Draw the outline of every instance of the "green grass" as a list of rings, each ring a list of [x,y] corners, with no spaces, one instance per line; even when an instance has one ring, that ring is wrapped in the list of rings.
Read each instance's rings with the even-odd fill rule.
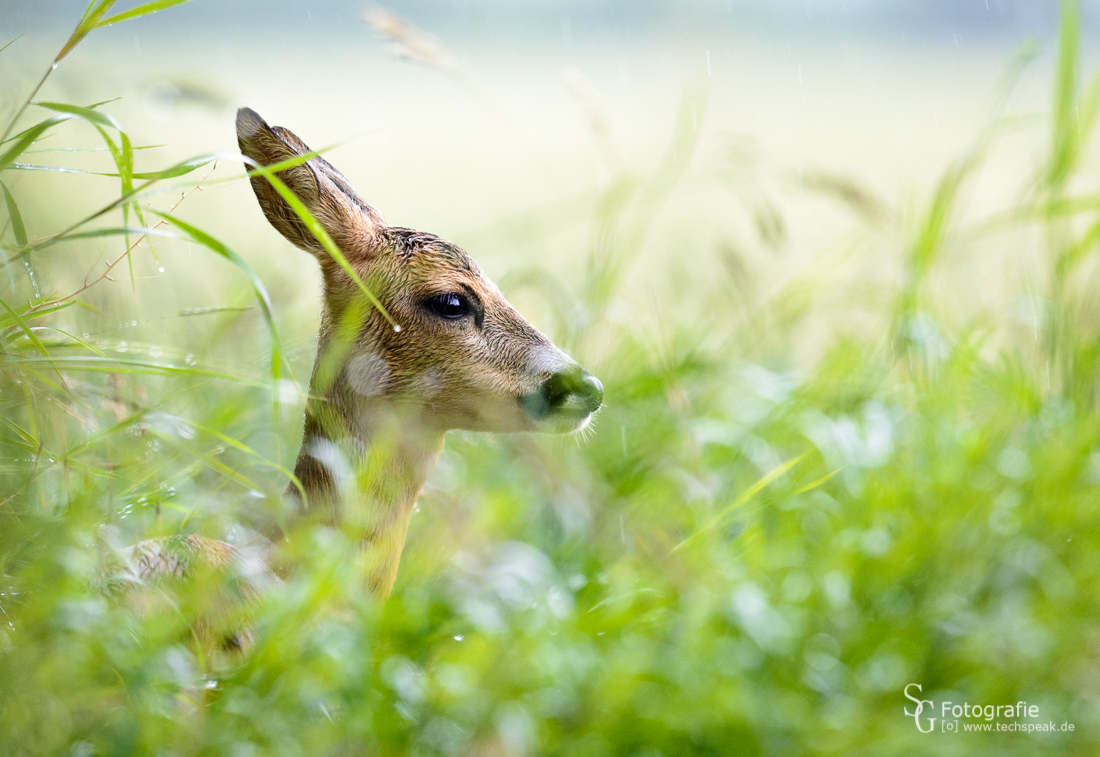
[[[97,588],[112,551],[147,537],[195,533],[222,538],[242,533],[277,507],[300,432],[301,397],[292,380],[308,375],[312,354],[281,339],[291,319],[219,228],[196,228],[179,198],[215,165],[207,157],[138,172],[135,147],[106,104],[88,107],[39,102],[14,115],[0,149],[7,221],[0,239],[7,264],[0,288],[0,754],[559,754],[563,755],[796,754],[1094,754],[1100,742],[1100,309],[1096,300],[1100,207],[1086,156],[1100,102],[1100,77],[1079,84],[1077,6],[1066,2],[1045,155],[1008,210],[974,220],[961,207],[990,152],[1018,121],[1000,112],[914,213],[895,214],[836,178],[815,185],[853,207],[854,256],[878,261],[889,249],[900,273],[890,284],[821,284],[810,268],[774,292],[750,257],[718,244],[697,251],[718,272],[687,296],[640,297],[634,274],[660,213],[686,180],[705,97],[688,92],[664,161],[620,175],[587,210],[594,230],[583,274],[564,281],[537,267],[514,277],[512,292],[546,301],[556,340],[605,381],[607,403],[589,440],[452,434],[415,518],[393,598],[380,606],[352,580],[354,547],[338,532],[314,530],[293,545],[302,569],[251,606],[229,608],[227,623],[248,616],[255,643],[248,656],[228,654],[192,628],[216,611],[225,586],[201,575],[146,611]],[[109,332],[157,260],[155,244],[195,244],[226,280],[214,307]],[[918,733],[902,691],[911,682],[935,702],[1038,705],[1041,722],[1074,723],[1074,733]],[[1032,303],[1026,325],[969,301],[980,281],[958,285],[959,262],[998,245],[1038,262],[1004,299]],[[75,138],[75,125],[102,142],[101,178],[48,173],[41,182],[14,182],[34,150]],[[786,219],[758,193],[750,211],[762,250],[786,244]],[[75,193],[96,179],[96,209],[75,215],[28,192]],[[59,59],[109,14],[111,3],[93,3]],[[831,328],[837,302],[862,311],[859,327]],[[824,334],[809,368],[794,349],[803,334]],[[99,255],[87,289],[71,286],[73,265]],[[521,229],[535,238],[564,212],[549,208]],[[218,170],[201,183],[244,182],[243,172]],[[105,254],[115,283],[99,280]]]

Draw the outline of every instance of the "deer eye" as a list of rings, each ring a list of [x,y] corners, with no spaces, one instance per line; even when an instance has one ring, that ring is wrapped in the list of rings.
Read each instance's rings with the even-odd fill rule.
[[[425,302],[425,306],[432,312],[441,317],[449,319],[457,319],[471,312],[469,304],[464,296],[454,293],[447,293],[430,297]]]

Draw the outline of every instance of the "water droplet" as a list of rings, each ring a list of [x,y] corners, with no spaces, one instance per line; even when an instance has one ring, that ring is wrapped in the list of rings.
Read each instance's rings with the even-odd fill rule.
[[[162,273],[166,271],[165,270],[164,266],[159,266],[157,271]]]
[[[58,66],[58,62],[54,62],[51,67],[51,70],[56,70]]]
[[[131,327],[135,327],[138,325],[138,321],[136,320],[132,320],[130,325]]]
[[[455,635],[454,638],[457,641],[462,641],[464,638],[464,636],[462,635]]]
[[[402,331],[402,327],[398,324],[394,324],[393,329],[396,332],[400,332]]]

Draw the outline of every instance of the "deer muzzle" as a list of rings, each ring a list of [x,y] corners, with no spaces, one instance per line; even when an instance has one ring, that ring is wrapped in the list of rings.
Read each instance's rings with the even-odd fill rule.
[[[537,391],[520,397],[520,405],[530,417],[547,430],[570,431],[583,427],[592,415],[601,407],[603,399],[603,385],[597,378],[579,366],[574,365],[552,374],[542,382]]]

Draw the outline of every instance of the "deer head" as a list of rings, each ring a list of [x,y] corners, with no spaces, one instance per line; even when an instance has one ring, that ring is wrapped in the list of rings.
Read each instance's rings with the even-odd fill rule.
[[[329,253],[266,178],[254,174],[250,181],[268,221],[288,240],[316,257],[323,271],[324,299],[318,364],[311,389],[329,400],[334,411],[354,415],[358,406],[376,406],[380,399],[400,406],[429,428],[503,432],[534,431],[569,432],[583,428],[602,403],[603,385],[525,320],[509,303],[468,254],[454,244],[435,235],[387,225],[378,211],[362,200],[342,174],[321,157],[315,157],[276,174],[314,216],[398,326],[399,331],[375,308],[359,308],[363,315],[325,377],[324,350],[331,348],[355,301],[363,302],[359,285]],[[311,152],[290,130],[270,126],[251,109],[243,108],[237,114],[237,134],[242,153],[265,167]]]

